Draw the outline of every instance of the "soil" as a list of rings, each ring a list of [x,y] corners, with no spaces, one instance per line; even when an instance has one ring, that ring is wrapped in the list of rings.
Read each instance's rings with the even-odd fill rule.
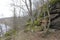
[[[15,39],[16,40],[60,40],[60,30],[57,30],[53,32],[50,32],[46,34],[42,32],[27,32],[27,33],[22,30],[22,31],[19,32]]]

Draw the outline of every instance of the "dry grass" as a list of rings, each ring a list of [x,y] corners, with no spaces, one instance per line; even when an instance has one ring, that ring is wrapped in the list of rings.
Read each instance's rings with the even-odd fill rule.
[[[24,31],[20,31],[15,39],[16,40],[60,40],[60,30],[58,31],[52,32],[46,35],[42,34],[44,33],[38,32],[33,32],[35,33],[29,32],[25,33]]]

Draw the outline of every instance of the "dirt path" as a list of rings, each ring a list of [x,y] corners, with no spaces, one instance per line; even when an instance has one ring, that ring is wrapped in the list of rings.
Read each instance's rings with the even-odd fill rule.
[[[23,31],[20,31],[15,39],[16,40],[60,40],[60,31],[58,31],[51,33],[50,34],[45,36],[46,37],[41,36],[44,35],[39,33],[41,32],[32,33],[30,32],[26,33],[22,30]]]

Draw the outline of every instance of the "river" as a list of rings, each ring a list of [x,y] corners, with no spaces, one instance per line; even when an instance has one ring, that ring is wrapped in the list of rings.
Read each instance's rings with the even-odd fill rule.
[[[0,36],[1,36],[11,29],[10,26],[4,24],[0,24]]]

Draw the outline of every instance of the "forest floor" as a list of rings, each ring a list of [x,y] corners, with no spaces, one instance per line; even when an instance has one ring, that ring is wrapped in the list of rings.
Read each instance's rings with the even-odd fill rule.
[[[27,32],[27,33],[23,31],[25,30],[21,30],[18,34],[17,32],[17,37],[16,35],[15,40],[60,40],[60,30],[57,30],[53,32],[51,32],[46,35],[47,34],[44,35],[43,33],[39,32]]]

